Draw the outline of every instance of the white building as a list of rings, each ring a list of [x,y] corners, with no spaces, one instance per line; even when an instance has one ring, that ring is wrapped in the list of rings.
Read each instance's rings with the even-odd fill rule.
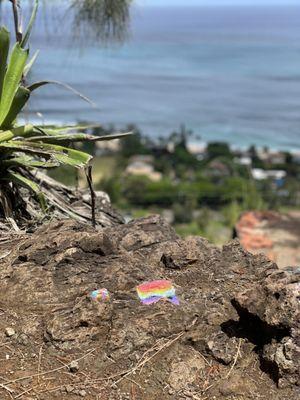
[[[240,165],[249,166],[252,164],[252,159],[250,157],[246,156],[242,156],[242,157],[235,159]]]
[[[287,174],[286,175],[286,171],[282,170],[265,170],[258,168],[254,168],[250,171],[252,172],[252,177],[256,180],[263,180],[270,179],[277,180],[281,180],[285,178]]]

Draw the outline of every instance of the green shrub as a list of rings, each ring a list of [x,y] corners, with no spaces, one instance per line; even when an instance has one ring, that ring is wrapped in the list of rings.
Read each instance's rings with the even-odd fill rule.
[[[123,183],[123,187],[122,194],[128,201],[131,204],[142,207],[147,206],[170,207],[176,201],[177,195],[177,190],[175,185],[167,178],[162,179],[161,181],[155,182],[151,181],[147,176],[129,176],[124,179]]]
[[[229,145],[227,143],[219,142],[212,142],[208,144],[207,149],[207,156],[210,160],[214,159],[218,157],[224,157],[230,159],[234,158],[233,154],[230,149]]]

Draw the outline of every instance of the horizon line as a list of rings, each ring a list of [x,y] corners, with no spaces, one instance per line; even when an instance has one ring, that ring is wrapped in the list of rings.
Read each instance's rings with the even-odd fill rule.
[[[133,5],[134,7],[143,8],[284,8],[289,7],[300,8],[300,4],[298,5],[294,3],[282,4],[269,4],[264,3],[258,4],[251,5],[253,4],[247,4],[243,5],[237,4],[225,4],[221,5],[215,4],[203,4],[199,5],[191,4],[183,5],[185,4],[179,5],[177,4],[173,5],[171,4],[167,5],[163,5],[155,4],[157,5],[149,4],[139,4],[137,3]]]

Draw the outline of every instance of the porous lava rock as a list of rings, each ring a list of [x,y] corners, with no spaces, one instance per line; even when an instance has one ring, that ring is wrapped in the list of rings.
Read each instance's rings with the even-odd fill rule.
[[[253,284],[245,291],[238,293],[233,300],[233,304],[243,321],[252,321],[253,325],[252,332],[253,337],[261,347],[261,360],[268,370],[269,370],[280,387],[292,385],[300,386],[300,306],[300,268],[288,267],[282,270],[269,271],[265,275],[264,279],[258,283]]]
[[[252,255],[245,251],[236,239],[221,249],[198,237],[180,238],[170,226],[159,215],[109,227],[97,231],[89,226],[69,220],[52,222],[39,228],[33,233],[23,235],[9,243],[0,244],[0,250],[5,256],[1,259],[0,276],[0,344],[0,360],[7,359],[0,367],[0,399],[12,398],[10,390],[17,396],[33,387],[38,399],[77,399],[79,391],[84,391],[86,399],[136,399],[155,400],[200,399],[211,398],[295,400],[299,398],[299,271],[295,268],[281,270],[263,255]],[[136,292],[136,286],[144,282],[164,278],[173,282],[180,302],[179,307],[163,300],[150,306],[141,304]],[[110,292],[110,301],[96,302],[91,299],[90,292],[104,287]],[[70,373],[69,363],[79,360],[77,374]],[[8,339],[4,330],[10,325],[17,334]]]

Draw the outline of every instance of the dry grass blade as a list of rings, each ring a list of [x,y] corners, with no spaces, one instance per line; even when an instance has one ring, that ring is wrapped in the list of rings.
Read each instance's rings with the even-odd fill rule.
[[[0,255],[0,260],[5,258],[11,254],[12,250],[8,250],[10,251],[7,251]]]
[[[66,365],[68,366],[73,362],[71,362],[67,364],[57,368],[47,371],[40,373],[33,374],[18,378],[17,379],[6,382],[6,385],[10,385],[23,380],[30,379],[50,374],[61,370],[66,368]],[[76,362],[81,360],[87,357],[92,354],[95,350],[96,349],[92,349],[84,355],[72,361]]]
[[[41,362],[42,356],[43,344],[40,348],[39,352],[38,365],[38,378],[37,376],[38,383],[40,382],[40,378],[41,366]]]
[[[17,224],[15,220],[11,217],[7,217],[6,220],[11,226],[14,230],[16,232],[20,232],[20,229]]]
[[[122,374],[125,374],[113,384],[116,384],[118,383],[128,376],[142,367],[149,362],[161,352],[165,349],[169,347],[174,343],[180,339],[185,333],[186,332],[182,332],[175,337],[175,338],[170,340],[163,345],[151,356],[146,358],[142,361],[139,361],[136,365],[136,366],[128,370],[128,371]]]
[[[27,394],[39,386],[34,386],[36,387],[31,387],[17,395],[17,396],[14,397],[14,400],[18,399],[25,395],[26,394]]]
[[[237,362],[238,358],[240,355],[240,349],[242,341],[241,337],[239,340],[236,356],[235,354],[235,356],[234,361],[230,369],[226,375],[225,378],[228,378],[229,377]]]
[[[14,393],[14,391],[15,390],[11,389],[5,385],[4,384],[0,384],[0,388],[2,388],[9,393],[10,397],[13,398],[12,393]]]

